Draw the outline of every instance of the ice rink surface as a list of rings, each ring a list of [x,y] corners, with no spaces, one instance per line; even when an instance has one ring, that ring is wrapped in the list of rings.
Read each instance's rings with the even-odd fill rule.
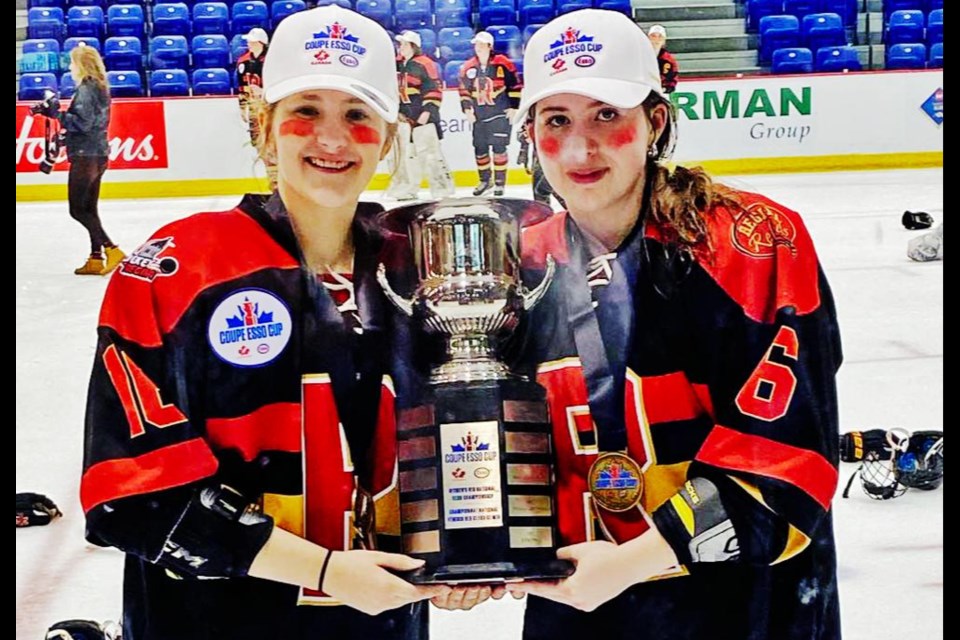
[[[66,203],[16,203],[16,490],[47,493],[66,515],[49,526],[16,530],[16,639],[39,640],[50,623],[67,618],[119,619],[122,553],[88,545],[83,538],[83,519],[78,498],[81,464],[85,394],[95,346],[95,324],[107,279],[72,275],[88,253],[86,233],[68,216]],[[943,220],[943,169],[731,176],[726,183],[765,194],[804,215],[836,298],[845,356],[839,376],[841,431],[871,428],[943,429],[943,262],[915,263],[906,258],[906,241],[921,232],[905,231],[899,220],[904,210],[925,211]],[[849,499],[837,498],[834,506],[839,552],[839,577],[844,636],[847,640],[943,639],[943,488],[930,492],[911,490],[897,500],[881,502],[868,499],[856,485]],[[233,208],[240,197],[101,201],[101,217],[111,237],[129,253],[162,224],[190,213]],[[432,638],[466,640],[508,640],[520,637],[523,602],[506,599],[463,612],[433,611]],[[529,197],[529,187],[508,187],[508,195]],[[855,466],[843,463],[840,480],[844,484]]]

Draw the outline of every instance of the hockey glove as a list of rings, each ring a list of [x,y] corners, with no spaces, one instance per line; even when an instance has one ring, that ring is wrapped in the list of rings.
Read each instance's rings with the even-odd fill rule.
[[[16,527],[47,525],[53,518],[63,516],[56,504],[46,496],[36,493],[16,493]]]

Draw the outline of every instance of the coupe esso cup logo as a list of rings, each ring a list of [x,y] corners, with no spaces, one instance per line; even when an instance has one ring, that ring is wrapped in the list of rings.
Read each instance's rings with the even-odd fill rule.
[[[111,106],[111,117],[108,133],[109,168],[113,170],[122,169],[155,169],[169,166],[163,101],[133,102],[114,102]],[[44,153],[45,118],[31,116],[29,104],[17,104],[16,109],[16,173],[39,172]],[[65,150],[61,150],[54,171],[64,171],[68,169]]]

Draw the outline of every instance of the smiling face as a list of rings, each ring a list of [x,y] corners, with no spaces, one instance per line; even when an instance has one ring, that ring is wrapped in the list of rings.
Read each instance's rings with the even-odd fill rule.
[[[269,123],[268,149],[274,150],[278,174],[278,187],[285,203],[291,209],[302,207],[328,209],[354,206],[375,173],[379,160],[384,157],[390,146],[387,123],[363,101],[347,93],[326,89],[300,92],[279,101]]]
[[[541,165],[549,183],[565,201],[572,214],[589,216],[618,215],[623,209],[638,212],[644,188],[647,157],[647,149],[663,128],[667,118],[667,108],[662,105],[652,108],[649,117],[643,105],[633,108],[617,108],[588,97],[572,94],[561,94],[538,101],[532,131]]]

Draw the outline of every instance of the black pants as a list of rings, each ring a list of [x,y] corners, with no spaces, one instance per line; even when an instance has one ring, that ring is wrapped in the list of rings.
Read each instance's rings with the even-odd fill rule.
[[[487,155],[491,146],[494,154],[505,154],[510,141],[511,125],[505,114],[486,120],[478,120],[474,123],[473,132],[473,145],[477,156]]]
[[[102,247],[114,246],[103,228],[99,217],[98,208],[101,180],[107,166],[108,157],[104,156],[73,156],[68,177],[68,192],[69,210],[71,217],[83,225],[89,234],[91,249],[91,254],[100,252]]]

